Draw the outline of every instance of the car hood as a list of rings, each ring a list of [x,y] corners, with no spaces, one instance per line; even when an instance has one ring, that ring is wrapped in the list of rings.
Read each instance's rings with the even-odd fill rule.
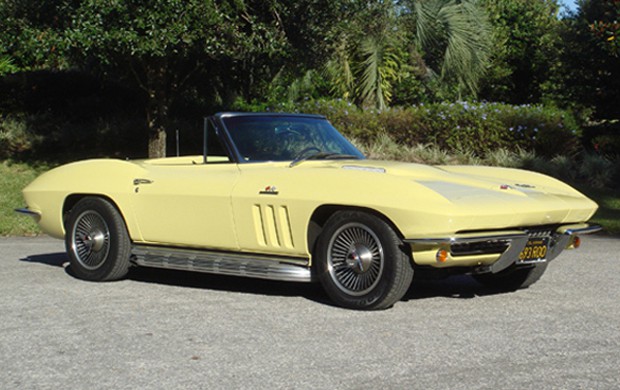
[[[379,174],[412,181],[428,188],[445,199],[452,201],[474,197],[510,194],[524,197],[540,195],[554,195],[583,198],[583,195],[568,185],[556,179],[542,174],[518,169],[482,166],[434,166],[412,163],[372,160],[359,160],[343,162],[334,161],[327,164],[330,168]]]
[[[346,161],[314,162],[298,167],[311,172],[321,168],[333,172],[335,180],[326,183],[336,183],[337,191],[348,193],[348,199],[359,198],[378,209],[382,208],[392,218],[396,219],[410,211],[415,213],[415,227],[411,226],[411,235],[417,234],[433,225],[437,232],[444,230],[492,229],[523,226],[548,225],[587,221],[594,214],[598,205],[570,186],[554,178],[541,174],[518,169],[480,166],[433,166],[411,163],[371,160],[348,160]],[[345,191],[349,187],[355,187],[359,183],[369,184],[376,190],[370,191]],[[359,192],[365,192],[373,194],[365,197]]]

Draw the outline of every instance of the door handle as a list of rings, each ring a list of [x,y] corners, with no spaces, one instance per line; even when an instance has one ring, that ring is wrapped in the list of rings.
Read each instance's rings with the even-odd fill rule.
[[[153,182],[153,180],[146,179],[142,178],[135,178],[133,181],[133,185],[137,186],[143,184],[152,184]]]

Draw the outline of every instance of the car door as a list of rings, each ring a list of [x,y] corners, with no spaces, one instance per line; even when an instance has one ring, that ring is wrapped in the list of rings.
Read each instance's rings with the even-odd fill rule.
[[[167,159],[160,166],[156,163],[148,164],[145,177],[136,179],[133,197],[133,206],[142,239],[145,243],[191,247],[198,247],[227,250],[238,250],[231,208],[231,194],[239,176],[239,171],[236,163],[214,164],[174,163],[174,159]]]
[[[315,203],[306,200],[304,194],[303,178],[295,176],[289,167],[290,162],[267,162],[255,164],[241,164],[238,184],[234,187],[232,195],[233,212],[236,225],[235,229],[240,246],[246,251],[260,253],[279,254],[277,255],[308,257],[308,252],[306,236],[309,217],[315,207]]]

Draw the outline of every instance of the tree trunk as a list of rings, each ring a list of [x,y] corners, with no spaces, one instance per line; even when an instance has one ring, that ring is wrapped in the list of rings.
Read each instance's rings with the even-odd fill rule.
[[[166,157],[166,132],[168,120],[169,102],[169,95],[167,92],[167,69],[165,61],[155,61],[154,65],[147,68],[146,72],[147,84],[147,103],[146,112],[149,136],[148,147],[148,158],[157,158]]]
[[[152,128],[149,125],[148,158],[157,158],[166,157],[166,130],[162,127]]]

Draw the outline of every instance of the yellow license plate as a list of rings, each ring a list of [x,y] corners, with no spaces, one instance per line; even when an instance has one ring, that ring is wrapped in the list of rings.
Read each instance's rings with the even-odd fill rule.
[[[548,237],[544,237],[542,238],[531,238],[527,243],[525,247],[519,256],[519,262],[532,262],[545,261],[548,249]]]

